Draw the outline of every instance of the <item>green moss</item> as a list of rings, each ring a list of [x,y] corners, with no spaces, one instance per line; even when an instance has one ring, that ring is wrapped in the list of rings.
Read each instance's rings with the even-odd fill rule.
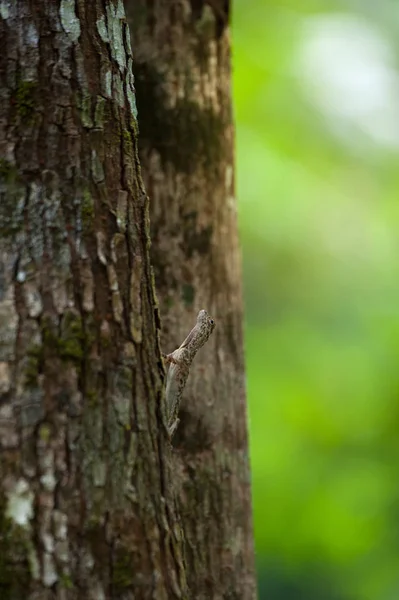
[[[41,425],[39,431],[39,438],[45,443],[49,441],[51,433],[51,429],[49,425],[45,423]]]
[[[82,319],[73,312],[68,312],[64,314],[61,327],[60,337],[56,339],[59,357],[63,360],[80,363],[84,357],[87,339],[83,328]]]
[[[30,581],[29,554],[29,542],[26,531],[21,527],[15,524],[5,515],[6,505],[6,500],[3,495],[0,499],[0,598],[3,600],[14,600],[18,598],[24,598]]]
[[[93,226],[94,216],[94,202],[92,196],[87,188],[83,193],[81,207],[81,214],[83,226],[86,230],[91,230]]]
[[[94,408],[98,406],[99,402],[98,394],[96,390],[92,389],[89,389],[85,391],[85,396],[88,406],[93,409]]]
[[[130,120],[130,128],[133,132],[135,139],[137,139],[139,135],[139,127],[138,120],[132,117]]]
[[[27,363],[25,369],[25,383],[26,387],[31,388],[36,388],[38,385],[38,376],[42,369],[43,359],[43,347],[37,344],[33,344],[28,348],[27,353]]]
[[[80,361],[84,354],[83,349],[85,338],[83,330],[81,317],[71,311],[64,313],[61,324],[60,331],[54,330],[50,323],[42,322],[42,338],[44,347],[52,349],[57,356],[63,360],[69,361]]]
[[[4,159],[0,158],[0,177],[7,181],[9,181],[11,177],[13,181],[15,179],[17,172],[16,167]]]
[[[33,344],[28,348],[27,355],[27,361],[24,374],[26,387],[35,388],[38,386],[38,377],[42,371],[46,355],[54,357],[66,362],[71,362],[80,370],[83,362],[94,340],[94,332],[89,321],[84,324],[80,316],[74,312],[70,311],[64,314],[61,323],[60,328],[56,328],[52,325],[51,321],[44,318],[41,323],[41,344]]]
[[[134,156],[134,149],[133,144],[132,135],[130,131],[124,128],[122,136],[123,140],[123,149],[124,153],[128,155],[128,160],[132,160]]]
[[[62,588],[70,590],[74,588],[74,586],[71,578],[70,575],[63,573],[62,575],[61,573],[59,580],[59,584]]]
[[[134,578],[133,557],[132,552],[119,547],[116,551],[115,559],[113,563],[112,576],[112,583],[115,589],[115,593],[120,594],[133,586],[134,582]]]
[[[18,114],[24,123],[31,123],[34,117],[36,108],[35,93],[38,85],[34,82],[21,80],[18,84],[14,96],[14,103]]]
[[[89,326],[85,327],[81,317],[71,310],[63,314],[60,328],[55,328],[50,321],[44,318],[41,323],[42,345],[33,345],[28,351],[29,360],[25,375],[31,383],[35,383],[37,376],[40,371],[46,351],[64,361],[76,363],[78,366],[84,358],[88,350],[91,346],[94,338]]]

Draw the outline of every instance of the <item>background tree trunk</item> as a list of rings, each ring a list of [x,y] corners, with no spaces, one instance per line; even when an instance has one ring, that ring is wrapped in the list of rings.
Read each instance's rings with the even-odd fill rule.
[[[194,323],[198,310],[205,307],[216,320],[216,330],[194,361],[179,414],[181,421],[172,443],[178,451],[174,455],[180,509],[186,543],[187,578],[193,598],[232,598],[249,599],[255,597],[255,582],[246,414],[242,327],[243,320],[240,258],[234,185],[234,131],[232,122],[229,11],[229,1],[177,0],[170,1],[126,0],[133,42],[135,83],[139,115],[139,151],[143,177],[150,200],[152,250],[151,254],[162,318],[162,349],[168,353],[178,347]]]
[[[0,195],[0,597],[13,599],[254,598],[254,587],[241,330],[242,310],[233,182],[227,29],[219,9],[215,25],[212,8],[180,3],[133,4],[138,11],[134,53],[139,58],[137,82],[145,82],[142,124],[146,182],[153,197],[154,260],[165,322],[163,351],[175,350],[192,326],[197,308],[207,307],[217,320],[216,331],[193,365],[174,449],[169,445],[161,413],[164,377],[158,338],[159,320],[149,259],[148,202],[142,183],[137,153],[137,128],[130,39],[121,1],[17,0],[13,3],[0,2]],[[145,128],[151,126],[151,112],[165,134],[156,150]],[[194,53],[198,53],[198,71],[192,81],[187,70],[195,66]],[[191,47],[186,26],[198,28]],[[170,38],[180,35],[178,47]]]

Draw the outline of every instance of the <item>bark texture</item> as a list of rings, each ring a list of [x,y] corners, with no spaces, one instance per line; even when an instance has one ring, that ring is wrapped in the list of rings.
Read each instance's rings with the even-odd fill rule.
[[[241,269],[234,184],[234,134],[232,122],[229,11],[229,1],[177,0],[127,0],[127,14],[131,25],[135,62],[134,70],[139,114],[139,152],[144,182],[150,198],[152,258],[162,319],[162,350],[169,353],[178,347],[193,325],[198,310],[205,308],[216,320],[215,331],[192,365],[179,416],[180,424],[174,438],[174,470],[185,538],[185,551],[190,597],[198,599],[221,598],[248,600],[255,597],[255,582],[243,355]]]
[[[13,0],[0,0],[0,507],[0,597],[5,600],[187,598],[182,535],[175,507],[170,446],[161,419],[160,400],[165,379],[158,339],[159,322],[149,260],[148,202],[142,185],[137,155],[137,127],[130,40],[122,0]]]

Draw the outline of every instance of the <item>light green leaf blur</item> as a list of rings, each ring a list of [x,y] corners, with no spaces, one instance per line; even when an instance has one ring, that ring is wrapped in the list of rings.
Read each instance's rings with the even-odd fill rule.
[[[399,600],[399,69],[399,4],[393,0],[236,0],[233,4],[234,93],[237,134],[237,187],[244,268],[246,315],[246,353],[256,550],[261,600]]]

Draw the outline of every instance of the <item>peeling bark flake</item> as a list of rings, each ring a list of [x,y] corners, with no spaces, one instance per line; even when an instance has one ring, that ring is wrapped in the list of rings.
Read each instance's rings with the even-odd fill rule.
[[[61,23],[64,30],[68,35],[73,43],[77,42],[80,36],[81,31],[80,22],[76,14],[75,9],[75,0],[61,0],[60,7],[60,11]]]

